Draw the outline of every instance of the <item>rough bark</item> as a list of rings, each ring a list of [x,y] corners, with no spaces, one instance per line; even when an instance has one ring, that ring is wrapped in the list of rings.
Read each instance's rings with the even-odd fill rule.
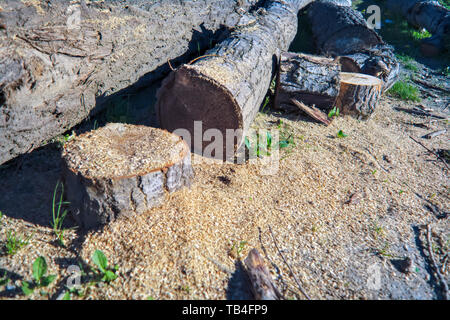
[[[101,109],[105,100],[113,94],[132,85],[136,87],[148,84],[170,70],[167,66],[167,60],[179,58],[179,62],[189,61],[193,55],[206,48],[221,35],[226,28],[237,26],[243,13],[257,1],[219,0],[175,1],[168,0],[92,1],[25,1],[5,0],[1,2],[0,17],[0,164],[39,145],[43,142],[67,130]]]
[[[387,90],[394,84],[398,77],[399,69],[399,65],[396,59],[392,48],[384,43],[380,36],[372,29],[368,27],[367,23],[361,14],[349,6],[341,5],[334,3],[334,1],[326,1],[322,0],[315,2],[308,7],[308,16],[310,20],[313,34],[318,51],[323,54],[333,56],[344,56],[347,58],[342,60],[342,71],[347,72],[358,72],[367,74],[381,78],[384,82],[383,87],[383,91]]]
[[[338,60],[317,56],[287,52],[281,54],[279,70],[277,77],[275,100],[275,107],[286,110],[298,110],[298,107],[291,103],[292,98],[307,105],[314,105],[327,111],[333,107],[339,93],[340,83],[340,74],[341,68]]]
[[[336,106],[342,114],[347,114],[359,119],[367,119],[372,115],[376,108],[381,93],[382,85],[382,81],[375,77],[363,74],[360,74],[341,72],[340,92],[336,102]]]
[[[278,300],[282,299],[282,296],[275,285],[262,257],[260,255],[257,249],[252,249],[249,253],[246,259],[244,260],[246,268],[251,284],[252,291],[256,300]]]
[[[164,130],[143,126],[137,126],[122,124],[109,124],[104,127],[76,137],[65,145],[63,155],[63,179],[65,186],[67,200],[70,204],[72,214],[80,226],[84,229],[96,228],[120,217],[143,213],[150,208],[163,204],[166,195],[186,186],[190,186],[193,176],[193,171],[191,165],[191,155],[187,144],[179,137]]]
[[[416,27],[424,28],[430,32],[433,36],[422,41],[422,52],[427,55],[435,55],[445,49],[450,51],[450,11],[436,1],[424,0],[386,0],[387,8],[402,15],[403,15],[409,23]]]
[[[190,65],[183,66],[168,76],[164,81],[158,93],[157,111],[162,127],[172,131],[178,129],[185,129],[194,135],[194,121],[202,121],[202,134],[209,129],[218,129],[225,138],[227,129],[236,130],[236,139],[223,139],[218,144],[222,144],[220,152],[211,155],[220,159],[231,158],[242,142],[246,132],[256,115],[270,84],[280,52],[287,49],[297,33],[297,12],[312,0],[290,0],[288,1],[270,1],[265,9],[248,18],[247,25],[241,27],[229,37],[214,48],[206,53],[205,57]],[[210,142],[204,140],[200,147],[193,146],[194,152],[201,153]]]

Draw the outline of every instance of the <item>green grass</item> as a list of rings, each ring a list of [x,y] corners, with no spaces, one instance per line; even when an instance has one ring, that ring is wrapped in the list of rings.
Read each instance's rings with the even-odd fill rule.
[[[414,59],[411,57],[407,55],[397,54],[396,56],[399,61],[402,62],[405,68],[414,72],[420,71],[419,70]]]
[[[21,237],[23,236],[17,235],[15,231],[9,230],[7,234],[7,238],[5,246],[6,252],[9,255],[15,255],[18,251],[24,247],[29,244],[29,240],[30,240],[32,236],[25,238],[25,239]]]
[[[449,11],[450,9],[450,0],[438,0],[440,4],[447,8]]]
[[[51,225],[60,245],[64,247],[65,246],[64,241],[64,235],[65,229],[63,229],[63,225],[65,218],[67,214],[67,209],[62,209],[64,205],[70,204],[63,201],[64,189],[64,185],[58,181],[54,190],[53,196],[52,207],[52,218]],[[61,186],[61,189],[59,193],[59,200],[60,201],[56,202],[59,186]]]
[[[395,83],[391,89],[388,92],[390,95],[399,99],[407,101],[413,101],[417,102],[421,100],[419,96],[419,94],[418,89],[407,81],[403,80],[404,81],[399,81]]]

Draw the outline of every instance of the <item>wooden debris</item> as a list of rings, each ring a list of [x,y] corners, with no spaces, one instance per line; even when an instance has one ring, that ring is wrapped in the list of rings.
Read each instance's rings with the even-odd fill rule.
[[[278,300],[283,299],[283,297],[276,287],[268,270],[264,263],[263,259],[257,250],[258,249],[252,249],[249,253],[247,257],[244,261],[249,278],[252,285],[252,291],[256,300]]]
[[[336,104],[342,114],[348,114],[360,119],[367,119],[372,115],[376,108],[380,95],[381,95],[382,81],[379,79],[370,75],[353,73],[341,72],[341,82],[339,95],[337,99]]]
[[[313,106],[308,106],[292,98],[291,102],[301,110],[317,121],[321,122],[328,126],[331,122],[328,118],[327,114],[318,109]]]
[[[431,139],[438,136],[446,133],[448,131],[445,129],[441,130],[440,130],[429,133],[423,136],[423,138],[430,139]]]
[[[341,67],[337,60],[324,57],[288,52],[284,52],[281,54],[279,70],[277,77],[275,100],[274,107],[289,111],[297,109],[298,105],[292,106],[292,99],[296,100],[309,106],[314,105],[327,111],[333,107],[339,93],[340,85],[340,75]]]
[[[175,191],[185,186],[190,186],[193,176],[193,171],[191,165],[191,155],[187,144],[179,137],[164,130],[143,126],[137,126],[111,123],[101,128],[76,137],[64,145],[63,160],[63,177],[66,193],[66,199],[70,204],[72,214],[81,227],[85,229],[96,228],[120,217],[143,213],[150,208],[162,205],[167,194]]]

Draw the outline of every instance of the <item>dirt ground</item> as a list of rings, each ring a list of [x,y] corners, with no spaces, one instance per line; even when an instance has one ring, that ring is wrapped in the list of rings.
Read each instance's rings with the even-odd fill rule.
[[[115,221],[103,230],[86,234],[73,230],[65,232],[66,248],[59,246],[49,226],[53,189],[59,176],[59,149],[53,145],[46,146],[8,164],[0,172],[0,210],[4,213],[0,225],[0,238],[4,245],[9,229],[31,238],[30,243],[12,256],[4,254],[0,258],[0,279],[3,272],[10,281],[0,287],[2,298],[39,299],[56,298],[64,293],[70,265],[81,263],[87,273],[93,264],[91,257],[96,249],[103,250],[111,265],[119,265],[118,278],[109,284],[89,282],[89,274],[82,278],[82,298],[72,293],[72,299],[230,299],[251,298],[239,257],[245,257],[251,248],[257,248],[263,256],[278,286],[287,299],[304,299],[295,281],[294,275],[312,299],[442,299],[443,293],[431,267],[422,225],[430,223],[433,231],[433,247],[438,264],[443,265],[449,242],[449,181],[446,166],[409,137],[414,137],[431,149],[449,149],[448,132],[431,140],[419,138],[428,132],[448,127],[447,121],[430,122],[430,118],[407,113],[418,103],[407,103],[384,96],[374,116],[366,122],[340,116],[328,127],[312,122],[298,114],[259,114],[254,124],[256,128],[281,128],[282,133],[294,136],[295,146],[281,149],[278,169],[268,176],[260,163],[231,164],[203,163],[194,155],[195,182],[191,189],[174,194],[164,206],[135,217]],[[43,292],[37,291],[27,298],[20,291],[21,280],[32,280],[32,263],[40,254],[46,258],[50,274],[57,274],[57,280]],[[401,273],[398,263],[405,257],[411,258],[413,265],[409,274]],[[274,238],[294,273],[290,273],[274,243]],[[339,130],[347,134],[345,138],[336,137]],[[448,282],[448,266],[442,270]]]

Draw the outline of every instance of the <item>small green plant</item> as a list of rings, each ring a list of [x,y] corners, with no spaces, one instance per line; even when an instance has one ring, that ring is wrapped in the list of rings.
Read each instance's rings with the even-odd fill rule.
[[[405,68],[414,72],[416,72],[419,70],[413,58],[407,55],[405,55],[397,54],[396,56],[398,60],[402,62]]]
[[[9,230],[7,234],[7,238],[5,246],[7,255],[15,255],[20,249],[29,244],[29,242],[32,236],[30,236],[24,239],[19,235],[17,235],[15,231]]]
[[[422,40],[426,38],[428,38],[432,36],[431,33],[424,29],[423,30],[417,31],[413,31],[412,33],[412,37],[416,40]]]
[[[112,269],[109,265],[108,267],[108,262],[106,257],[102,251],[100,250],[96,250],[93,254],[92,259],[93,263],[97,266],[100,272],[101,277],[101,281],[108,283],[114,280],[118,277],[116,273],[119,267],[116,265]]]
[[[189,294],[191,289],[190,288],[188,285],[185,285],[181,287],[181,290],[185,291],[188,295]]]
[[[341,130],[337,133],[337,137],[340,138],[344,138],[348,136],[348,135],[343,132],[343,130]]]
[[[328,116],[328,118],[337,117],[340,115],[340,109],[335,106],[329,111]]]
[[[69,204],[69,202],[63,202],[64,189],[64,185],[58,181],[55,187],[53,195],[52,210],[52,220],[51,225],[60,245],[64,247],[65,246],[64,241],[64,235],[65,229],[61,226],[63,226],[64,220],[67,214],[67,209],[62,210],[62,206]],[[61,190],[59,196],[59,200],[60,201],[56,202],[59,186],[61,186]]]
[[[266,132],[266,137],[265,141],[260,141],[265,139],[261,138],[261,137],[259,132],[257,132],[254,140],[257,140],[252,142],[248,137],[245,137],[244,143],[248,150],[250,151],[258,157],[266,156],[270,156],[272,154],[270,153],[272,146],[272,135],[270,132]]]
[[[236,254],[236,257],[240,257],[247,244],[247,241],[235,241],[232,246],[230,251]]]
[[[47,264],[44,257],[40,256],[34,261],[33,266],[33,282],[22,281],[22,285],[21,289],[25,295],[29,295],[33,293],[35,289],[48,287],[56,278],[56,275],[46,275],[47,271]],[[45,293],[44,291],[40,293]]]
[[[411,101],[420,101],[419,93],[417,88],[406,81],[397,81],[393,86],[388,92],[391,95],[402,100]]]
[[[270,101],[270,97],[271,96],[267,95],[264,101],[261,111],[261,113],[265,113],[265,110],[268,105]]]
[[[0,286],[4,286],[8,284],[11,280],[8,276],[6,271],[5,270],[2,277],[0,277]]]

